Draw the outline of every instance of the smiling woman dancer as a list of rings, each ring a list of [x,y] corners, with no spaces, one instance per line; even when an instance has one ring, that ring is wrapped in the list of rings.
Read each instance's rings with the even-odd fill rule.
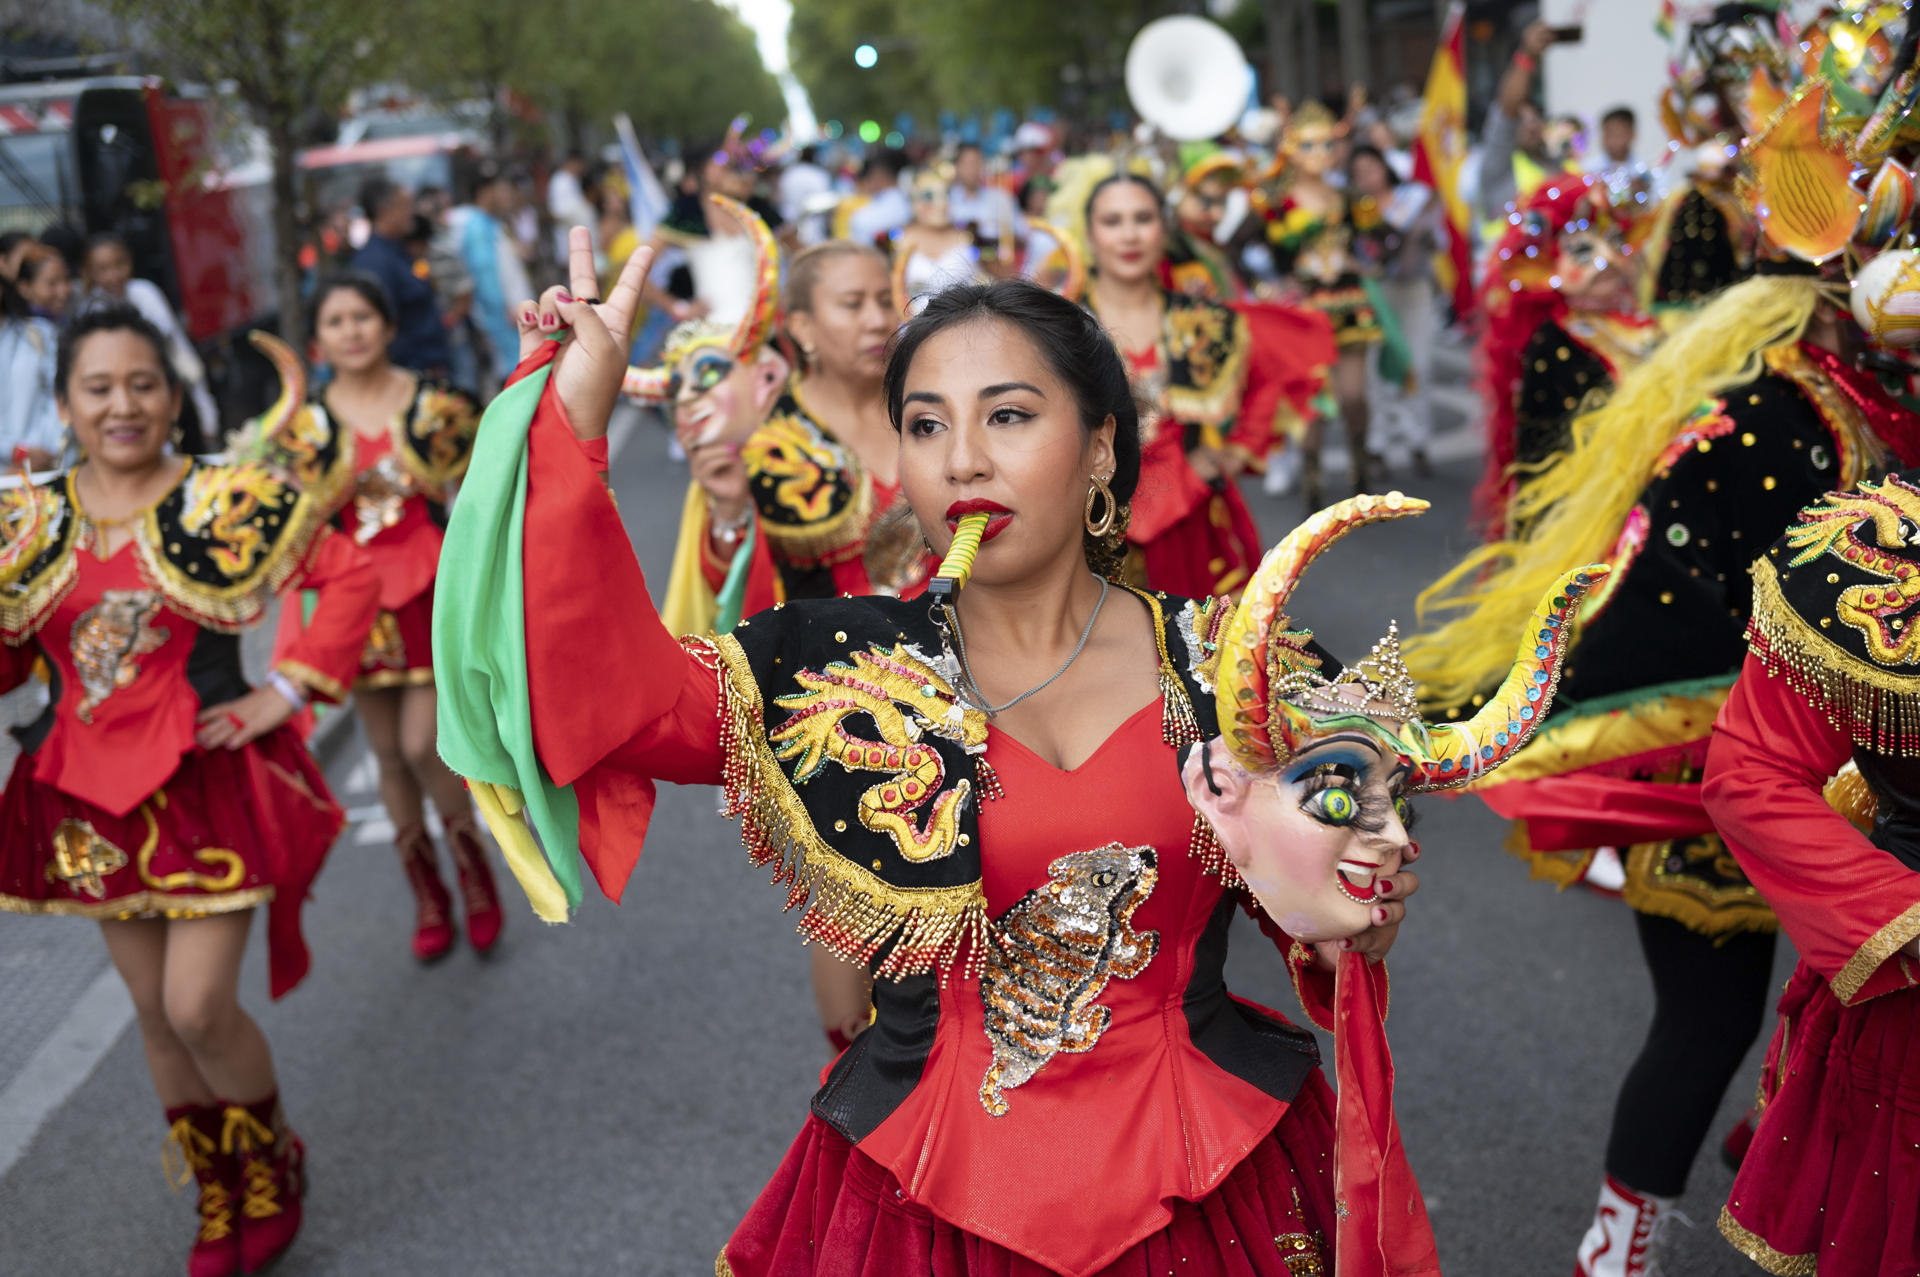
[[[1529,644],[1507,688],[1471,727],[1429,730],[1407,715],[1412,688],[1387,639],[1357,669],[1336,674],[1283,611],[1294,582],[1320,549],[1355,525],[1424,508],[1398,494],[1343,503],[1284,540],[1262,567],[1240,612],[1115,585],[1119,537],[1090,531],[1104,501],[1126,502],[1139,475],[1138,421],[1124,363],[1090,314],[1020,281],[947,290],[906,326],[887,367],[902,486],[922,532],[944,553],[970,510],[988,515],[970,581],[930,602],[866,597],[796,602],[743,620],[731,635],[677,641],[660,626],[603,480],[605,423],[625,366],[607,328],[623,332],[638,286],[626,279],[601,308],[545,298],[540,313],[572,326],[564,343],[530,342],[516,383],[490,411],[454,540],[485,548],[443,576],[443,682],[461,730],[441,734],[455,768],[538,827],[551,864],[503,819],[511,860],[538,906],[563,917],[578,844],[606,892],[622,891],[644,836],[655,780],[724,785],[752,857],[788,886],[805,936],[874,970],[877,1021],[833,1067],[792,1150],[715,1264],[719,1274],[1258,1274],[1328,1273],[1353,1221],[1372,1220],[1351,1253],[1382,1253],[1340,1272],[1435,1273],[1424,1213],[1397,1149],[1373,1149],[1369,1182],[1341,1181],[1331,1096],[1309,1037],[1277,1014],[1229,997],[1221,980],[1231,917],[1253,883],[1305,1003],[1326,1024],[1334,989],[1380,994],[1386,953],[1416,886],[1406,798],[1498,764],[1551,693],[1559,643]],[[1560,627],[1585,586],[1571,577],[1533,626]],[[1187,800],[1200,787],[1226,846]],[[518,545],[543,546],[540,571],[523,571]],[[576,231],[576,278],[589,270],[586,239]]]
[[[111,958],[132,996],[150,1074],[170,1124],[169,1143],[199,1187],[200,1227],[188,1264],[191,1277],[254,1272],[287,1247],[300,1227],[304,1150],[281,1112],[274,1064],[262,1031],[238,1004],[238,976],[255,907],[266,904],[270,989],[275,998],[295,987],[310,966],[299,911],[344,816],[288,721],[310,696],[335,696],[351,674],[375,614],[378,584],[372,565],[350,539],[330,533],[313,501],[256,464],[214,465],[172,455],[165,446],[184,397],[160,333],[133,308],[113,305],[83,314],[61,338],[56,385],[61,415],[78,440],[81,462],[42,484],[0,491],[0,689],[21,684],[39,659],[52,668],[52,705],[24,734],[25,751],[0,798],[0,911],[97,918]],[[305,588],[319,594],[309,628],[258,688],[242,677],[238,633],[261,619],[275,591]]]

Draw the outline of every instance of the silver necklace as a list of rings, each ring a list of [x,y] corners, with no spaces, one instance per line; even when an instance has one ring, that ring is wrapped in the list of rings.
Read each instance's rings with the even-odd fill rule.
[[[1109,592],[1110,582],[1101,577],[1101,593],[1076,646],[1063,665],[1045,680],[997,707],[989,704],[979,690],[968,663],[963,633],[955,609],[950,604],[944,607],[963,675],[962,696],[969,706],[992,718],[1040,692],[1064,675],[1086,646]]]

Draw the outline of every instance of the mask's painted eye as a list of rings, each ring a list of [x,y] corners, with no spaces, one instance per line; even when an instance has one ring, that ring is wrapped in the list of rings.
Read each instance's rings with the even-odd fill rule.
[[[1411,822],[1413,814],[1413,808],[1410,800],[1404,796],[1394,798],[1394,808],[1398,818],[1404,826]]]
[[[1352,821],[1358,812],[1358,803],[1351,792],[1343,788],[1331,787],[1309,796],[1304,805],[1308,813],[1330,824],[1343,825]]]
[[[704,393],[720,383],[732,372],[734,365],[733,360],[718,352],[699,355],[694,360],[690,378],[695,394]]]

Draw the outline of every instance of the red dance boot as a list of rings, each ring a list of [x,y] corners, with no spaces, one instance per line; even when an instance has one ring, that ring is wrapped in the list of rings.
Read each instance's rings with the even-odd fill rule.
[[[497,941],[504,918],[485,849],[472,814],[467,813],[447,821],[445,829],[448,846],[459,876],[466,917],[466,928],[469,941],[477,953],[487,954]]]
[[[280,1256],[293,1242],[301,1226],[304,1185],[304,1144],[287,1128],[276,1093],[256,1102],[226,1107],[221,1150],[238,1156],[241,1176],[240,1257],[244,1273],[258,1273]]]
[[[435,848],[423,825],[414,827],[396,838],[396,846],[409,883],[416,899],[416,923],[411,945],[415,958],[424,963],[432,962],[446,955],[453,943],[454,935],[449,894],[438,873]]]
[[[1661,1277],[1662,1269],[1659,1260],[1660,1235],[1677,1215],[1673,1199],[1638,1194],[1608,1174],[1604,1180],[1594,1222],[1580,1244],[1574,1277]]]
[[[170,1127],[163,1157],[170,1183],[176,1188],[197,1180],[199,1188],[198,1210],[201,1222],[188,1261],[188,1277],[232,1277],[242,1271],[242,1252],[235,1216],[240,1177],[237,1159],[220,1148],[222,1110],[218,1105],[174,1107],[165,1111]]]

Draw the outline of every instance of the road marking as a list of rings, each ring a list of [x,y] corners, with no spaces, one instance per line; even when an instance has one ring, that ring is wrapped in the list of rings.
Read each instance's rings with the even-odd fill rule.
[[[4,1177],[19,1160],[44,1122],[88,1079],[134,1018],[132,999],[111,962],[74,1003],[64,1019],[27,1060],[20,1072],[0,1091],[0,1177]]]

